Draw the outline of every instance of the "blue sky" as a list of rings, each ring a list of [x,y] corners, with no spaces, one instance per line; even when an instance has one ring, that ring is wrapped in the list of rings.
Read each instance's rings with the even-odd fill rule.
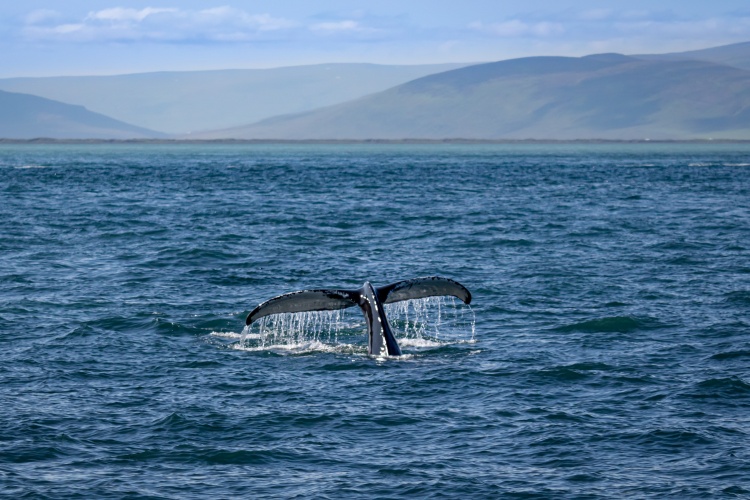
[[[0,77],[96,74],[116,74],[148,71],[270,67],[330,62],[365,62],[401,64],[488,61],[534,55],[582,55],[599,52],[650,53],[688,50],[750,40],[750,3],[746,0],[693,1],[689,0],[568,1],[528,0],[511,2],[498,0],[381,0],[375,1],[311,0],[242,1],[234,0],[155,0],[133,1],[103,0],[26,0],[0,4]]]

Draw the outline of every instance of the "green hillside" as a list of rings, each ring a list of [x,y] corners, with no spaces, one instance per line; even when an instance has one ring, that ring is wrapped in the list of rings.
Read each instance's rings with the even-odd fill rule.
[[[648,61],[616,54],[603,54],[579,58],[557,57],[532,57],[471,66],[425,77],[367,97],[306,113],[277,117],[250,125],[203,134],[207,138],[282,139],[435,139],[452,138],[485,139],[659,139],[750,138],[750,71],[701,61],[682,60]]]
[[[159,138],[165,135],[144,128],[138,127],[89,111],[81,106],[70,105],[32,95],[0,91],[0,138],[13,139],[51,138],[60,139],[116,139]]]
[[[414,65],[410,66],[363,64],[323,64],[269,69],[147,73],[128,75],[0,79],[0,90],[27,93],[85,107],[90,110],[136,125],[169,133],[185,134],[197,131],[228,127],[249,123],[280,114],[305,111],[346,101],[389,88],[423,76],[464,66],[460,64]]]

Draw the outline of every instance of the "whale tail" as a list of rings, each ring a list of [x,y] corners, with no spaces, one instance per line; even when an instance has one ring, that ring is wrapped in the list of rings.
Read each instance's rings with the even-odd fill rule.
[[[412,300],[436,296],[455,296],[468,305],[471,301],[471,294],[467,288],[453,280],[441,277],[422,277],[397,282],[378,288],[373,287],[368,283],[358,290],[322,289],[305,290],[283,294],[263,302],[247,315],[246,322],[248,326],[260,318],[274,314],[345,309],[356,305],[362,309],[368,319],[368,331],[370,338],[371,354],[379,350],[374,348],[379,342],[372,342],[376,333],[379,340],[382,336],[388,345],[388,354],[395,355],[401,352],[392,335],[384,312],[375,307],[382,320],[378,323],[372,321],[373,316],[372,307],[367,305],[374,301],[385,304],[408,300]],[[374,332],[375,324],[380,324],[378,332]]]
[[[256,307],[246,318],[246,326],[263,317],[274,314],[306,312],[311,311],[337,310],[359,305],[359,292],[355,290],[338,290],[317,289],[313,290],[305,290],[283,294],[265,301]]]
[[[408,300],[412,300],[436,296],[453,296],[458,298],[466,304],[471,303],[471,294],[468,289],[456,281],[447,278],[439,277],[422,277],[396,282],[376,289],[379,299],[385,304]]]

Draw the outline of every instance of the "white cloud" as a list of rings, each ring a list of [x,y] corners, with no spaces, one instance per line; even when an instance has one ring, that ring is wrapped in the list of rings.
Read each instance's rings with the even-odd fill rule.
[[[283,9],[268,6],[269,12],[252,10],[251,5],[273,5],[259,2],[237,2],[224,6],[211,2],[163,2],[155,0],[153,4],[141,4],[133,9],[128,2],[89,2],[97,8],[71,15],[72,9],[42,9],[30,11],[24,19],[21,32],[27,41],[55,44],[88,44],[93,46],[115,41],[126,52],[128,44],[145,43],[170,45],[163,50],[177,53],[176,44],[205,45],[207,51],[232,53],[231,45],[265,42],[256,46],[264,58],[272,52],[269,42],[279,42],[276,47],[293,55],[286,60],[300,61],[299,54],[321,49],[327,58],[334,53],[338,59],[358,59],[385,60],[477,60],[519,55],[558,54],[578,54],[609,51],[632,53],[684,50],[750,39],[750,12],[697,17],[674,9],[631,10],[627,7],[601,4],[589,9],[531,10],[506,17],[476,17],[477,22],[466,25],[471,19],[448,19],[427,25],[406,15],[380,16],[363,11],[317,12],[314,7],[305,12],[295,11],[282,15]],[[235,50],[231,57],[244,57],[244,52]]]
[[[624,19],[646,19],[652,16],[651,12],[647,10],[628,10],[621,13],[620,16]]]
[[[197,25],[204,24],[222,25],[223,26],[230,25],[250,27],[262,31],[272,31],[285,29],[295,27],[298,23],[282,18],[277,18],[267,14],[251,14],[242,10],[227,6],[207,9],[192,13],[187,16]]]
[[[316,23],[309,28],[314,31],[339,32],[343,32],[362,31],[363,29],[359,22],[352,20],[342,20],[344,21]]]
[[[593,9],[581,12],[579,16],[580,19],[588,21],[598,21],[607,19],[611,17],[614,12],[610,9],[603,9]]]
[[[104,21],[125,22],[130,21],[141,22],[150,16],[166,13],[179,13],[178,9],[170,8],[155,8],[149,7],[139,10],[127,8],[116,7],[89,13],[85,20],[100,21]]]
[[[567,10],[541,18],[533,16],[519,17],[494,22],[488,21],[470,23],[468,28],[476,34],[504,39],[509,43],[514,39],[537,42],[548,40],[554,43],[566,42],[580,46],[609,46],[613,50],[633,53],[631,47],[647,47],[649,51],[661,51],[660,47],[685,46],[687,50],[699,46],[710,46],[750,39],[750,15],[737,15],[712,16],[703,18],[687,17],[668,10],[652,11],[645,10],[603,9]]]
[[[27,24],[33,24],[40,23],[61,18],[62,14],[54,10],[46,9],[38,9],[31,12],[27,15],[25,20]]]
[[[309,32],[315,35],[330,37],[338,37],[353,40],[364,40],[383,39],[389,34],[388,30],[374,28],[353,19],[344,19],[340,20],[318,22],[308,26]]]
[[[118,6],[92,11],[81,18],[63,18],[60,14],[50,11],[35,11],[27,17],[23,32],[27,39],[41,41],[84,43],[107,42],[158,42],[173,43],[188,42],[192,43],[209,42],[232,43],[284,39],[304,39],[312,36],[343,37],[370,41],[384,36],[388,31],[371,27],[357,16],[364,17],[364,12],[355,12],[353,16],[340,19],[320,19],[305,23],[265,13],[257,13],[227,5],[202,9],[170,8],[154,6],[142,8],[133,8]]]
[[[56,34],[64,35],[78,32],[84,29],[86,25],[80,24],[64,24],[53,27],[52,29]]]
[[[114,7],[90,12],[82,19],[60,23],[57,18],[49,13],[39,12],[28,16],[24,32],[27,38],[38,40],[82,42],[113,41],[156,41],[179,42],[204,41],[236,42],[263,39],[264,34],[296,27],[298,23],[282,18],[278,18],[265,13],[258,14],[227,6],[199,10],[192,10],[173,8],[148,7],[141,9]]]
[[[521,37],[548,37],[560,35],[564,33],[565,29],[562,24],[555,22],[536,22],[530,23],[517,19],[513,19],[507,21],[487,24],[479,22],[472,23],[469,27],[472,29],[500,37],[514,38]]]
[[[647,36],[652,37],[667,37],[675,39],[717,37],[729,35],[750,37],[750,17],[737,17],[732,19],[722,18],[711,18],[700,20],[685,21],[681,20],[667,21],[657,21],[645,20],[615,23],[612,27],[614,31],[633,37]]]

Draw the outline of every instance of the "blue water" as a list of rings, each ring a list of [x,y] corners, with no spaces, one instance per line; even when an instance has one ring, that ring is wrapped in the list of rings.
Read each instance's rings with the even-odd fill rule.
[[[750,495],[750,145],[234,145],[2,145],[0,155],[0,494],[10,498],[217,498],[243,497],[390,498],[700,498]],[[337,333],[275,331],[276,338],[241,337],[246,313],[276,294],[314,287],[354,287],[436,274],[459,280],[474,293],[471,308],[449,301],[424,303],[410,321],[394,318],[406,355],[400,360],[368,358],[364,324],[357,311],[336,323]]]

